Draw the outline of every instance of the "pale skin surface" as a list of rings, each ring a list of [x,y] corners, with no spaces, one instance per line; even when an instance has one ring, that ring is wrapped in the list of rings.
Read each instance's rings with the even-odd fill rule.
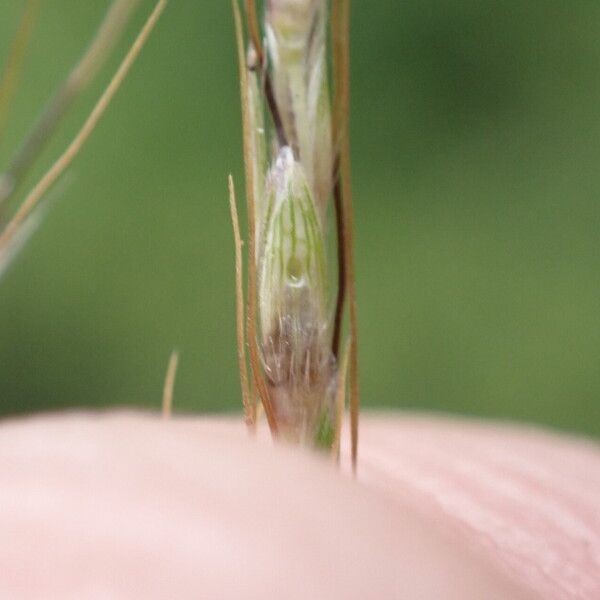
[[[358,482],[344,468],[340,474],[328,460],[272,443],[261,433],[253,440],[236,419],[178,418],[167,421],[151,415],[112,413],[55,415],[4,421],[0,428],[0,597],[36,599],[139,598],[256,598],[525,599],[600,598],[600,451],[594,443],[527,429],[421,417],[383,415],[362,417]]]

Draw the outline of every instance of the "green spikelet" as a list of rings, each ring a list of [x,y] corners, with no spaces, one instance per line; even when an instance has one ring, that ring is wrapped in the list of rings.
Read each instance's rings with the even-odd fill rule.
[[[274,406],[283,434],[294,439],[313,439],[321,413],[331,413],[335,380],[335,361],[330,349],[325,242],[322,223],[301,164],[295,160],[291,148],[283,147],[268,175],[266,187],[267,207],[265,226],[259,243],[259,295],[260,341],[264,370],[271,388]]]
[[[280,111],[289,143],[305,170],[306,177],[313,192],[319,212],[323,215],[332,190],[331,112],[329,94],[326,56],[327,48],[326,26],[327,22],[327,3],[322,0],[272,0],[268,3],[266,19],[267,47],[271,63],[276,98]]]

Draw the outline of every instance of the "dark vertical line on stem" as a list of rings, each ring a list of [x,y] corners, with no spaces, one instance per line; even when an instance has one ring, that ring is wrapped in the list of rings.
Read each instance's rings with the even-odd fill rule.
[[[332,351],[337,360],[339,354],[342,324],[346,292],[346,258],[344,228],[344,214],[341,184],[339,176],[339,157],[336,157],[334,164],[334,188],[333,192],[334,200],[336,229],[338,270],[337,274],[338,284],[332,341]]]

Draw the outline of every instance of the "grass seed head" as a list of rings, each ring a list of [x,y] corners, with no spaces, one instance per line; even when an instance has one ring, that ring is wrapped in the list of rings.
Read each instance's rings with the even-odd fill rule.
[[[344,263],[347,252],[338,253],[338,280],[342,280],[336,303],[328,288],[329,279],[327,211],[333,196],[337,146],[333,146],[328,50],[334,47],[338,8],[333,11],[333,23],[329,18],[327,0],[265,0],[262,32],[254,0],[246,0],[249,47],[245,55],[240,11],[233,0],[241,70],[244,139],[250,236],[248,292],[248,339],[253,377],[272,430],[277,435],[312,445],[335,449],[341,424],[340,400],[337,357],[338,324],[344,305]],[[346,249],[340,226],[345,219],[336,201],[338,246]]]
[[[259,257],[259,289],[260,346],[266,376],[273,390],[275,408],[280,421],[291,434],[313,436],[322,412],[330,413],[332,382],[335,371],[335,361],[331,352],[328,312],[327,269],[323,228],[302,164],[296,161],[290,148],[283,147],[268,175],[266,187],[268,206],[263,241]]]

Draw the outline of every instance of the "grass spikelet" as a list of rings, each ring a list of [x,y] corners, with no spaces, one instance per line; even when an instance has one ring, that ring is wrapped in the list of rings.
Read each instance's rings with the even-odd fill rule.
[[[259,20],[254,0],[245,0],[248,40],[246,44],[239,7],[235,0],[233,4],[238,52],[244,137],[244,153],[248,215],[248,339],[252,376],[250,387],[257,387],[272,431],[284,438],[311,446],[327,447],[337,454],[345,393],[346,359],[339,356],[344,311],[348,299],[350,323],[349,359],[352,456],[356,463],[358,424],[358,393],[356,339],[356,316],[352,243],[352,223],[348,127],[348,1],[333,0],[331,20],[327,0],[269,0],[264,7],[264,21]],[[329,288],[330,261],[327,252],[327,218],[332,206],[336,213],[338,290],[333,295]],[[332,50],[334,96],[331,100],[327,51]]]

